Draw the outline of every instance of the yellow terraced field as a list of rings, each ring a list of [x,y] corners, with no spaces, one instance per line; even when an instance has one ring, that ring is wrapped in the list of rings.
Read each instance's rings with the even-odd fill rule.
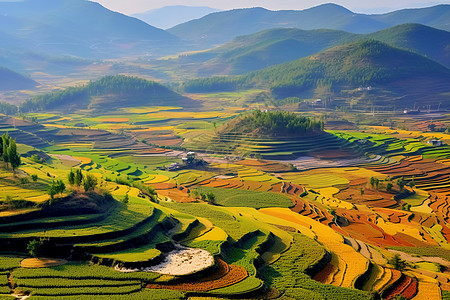
[[[392,277],[392,270],[387,268],[385,268],[384,271],[383,276],[375,283],[373,287],[373,291],[375,291],[380,292],[391,279]]]
[[[438,285],[438,283],[426,282],[419,282],[418,287],[418,292],[415,297],[412,298],[412,300],[440,300],[442,299],[441,294],[441,290]]]
[[[317,189],[329,187],[335,185],[339,185],[348,184],[349,180],[343,177],[330,173],[326,173],[306,175],[300,175],[297,173],[287,173],[283,174],[283,178],[288,181],[295,184],[304,185],[310,188],[317,188]]]
[[[337,271],[333,276],[331,281],[330,284],[337,286],[343,286],[345,276],[346,276],[347,269],[348,267],[345,261],[341,258],[335,254],[337,262]]]
[[[184,239],[184,241],[188,241],[200,237],[208,232],[214,228],[214,225],[209,220],[205,218],[197,217],[199,223],[200,224],[193,228],[194,229],[190,232],[189,236]]]
[[[152,179],[144,183],[150,184],[163,183],[169,181],[170,179],[169,177],[164,175],[159,175],[159,174],[157,175]]]
[[[32,202],[41,203],[46,201],[49,200],[50,196],[48,194],[44,194],[42,195],[31,197],[25,198],[25,200],[32,201]]]
[[[93,161],[89,158],[85,157],[75,157],[73,158],[77,159],[81,161],[81,164],[89,164]]]
[[[116,188],[110,192],[112,193],[110,194],[117,195],[125,195],[129,192],[130,188],[130,187],[123,185],[117,185],[118,188]]]
[[[133,132],[143,132],[160,131],[173,131],[175,127],[173,126],[166,126],[156,127],[153,126],[148,128],[142,129],[130,130]]]
[[[138,197],[140,193],[140,190],[136,188],[131,187],[128,193],[128,195],[134,197]]]
[[[391,235],[395,235],[397,233],[401,233],[406,234],[418,240],[423,240],[420,229],[416,227],[407,225],[405,224],[396,224],[389,222],[387,222],[381,218],[377,218],[377,225],[381,228],[387,233]]]
[[[228,236],[226,232],[222,229],[218,227],[213,227],[213,228],[204,234],[194,239],[193,241],[203,241],[207,240],[214,241],[222,241],[220,240],[226,241]]]

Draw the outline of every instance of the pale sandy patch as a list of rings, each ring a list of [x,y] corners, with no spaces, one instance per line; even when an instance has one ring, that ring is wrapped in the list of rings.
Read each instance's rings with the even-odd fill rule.
[[[28,258],[21,261],[21,267],[26,268],[43,268],[57,266],[63,265],[67,263],[67,261],[62,259],[39,258],[38,258]]]
[[[166,254],[166,256],[163,262],[157,265],[145,268],[138,269],[114,268],[117,270],[123,272],[137,272],[135,271],[154,272],[166,275],[179,276],[193,274],[206,269],[214,265],[214,258],[208,251],[201,249],[186,248],[179,246],[178,249],[172,251]]]

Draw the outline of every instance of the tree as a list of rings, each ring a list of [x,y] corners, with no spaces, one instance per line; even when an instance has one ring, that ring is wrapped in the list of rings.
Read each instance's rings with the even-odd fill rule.
[[[2,135],[2,156],[3,160],[7,165],[8,167],[9,159],[7,151],[9,146],[9,144],[11,139],[8,133],[7,132]]]
[[[93,175],[88,173],[85,177],[84,175],[83,186],[85,191],[87,192],[94,189],[95,188],[97,184],[97,180]]]
[[[414,176],[412,179],[408,184],[409,187],[414,188],[415,186],[415,181]]]
[[[216,198],[215,194],[211,192],[207,192],[206,195],[206,197],[207,201],[211,203],[212,204],[216,204]]]
[[[42,255],[45,250],[46,243],[48,240],[48,238],[41,238],[38,240],[34,239],[28,243],[27,248],[28,251],[31,256],[36,258],[37,257]]]
[[[61,180],[54,180],[50,186],[49,185],[48,194],[50,195],[51,199],[54,199],[54,196],[57,194],[62,194],[65,190],[66,187],[65,186],[64,182]]]
[[[393,184],[390,182],[388,182],[386,186],[386,190],[387,192],[391,192],[393,187]]]
[[[62,195],[62,194],[65,190],[66,187],[63,181],[61,180],[57,180],[56,183],[56,189],[57,193],[58,193]]]
[[[370,179],[370,185],[373,187],[371,188],[375,188],[378,189],[379,185],[380,182],[378,178],[372,177]]]
[[[398,187],[399,185],[400,190],[404,190],[403,189],[406,184],[403,178],[404,177],[400,178],[399,178],[396,183],[397,183]]]
[[[77,186],[81,186],[81,185],[83,182],[83,175],[81,169],[77,169],[75,172],[74,180],[74,184]]]
[[[361,196],[363,196],[365,191],[364,192],[364,187],[363,189],[361,186],[360,191]]]
[[[27,246],[27,249],[29,253],[32,257],[38,257],[41,251],[43,245],[43,241],[41,240],[33,240],[29,242]]]
[[[68,176],[68,180],[70,185],[74,185],[75,183],[75,172],[72,170],[71,170]]]
[[[51,185],[49,186],[48,190],[48,194],[49,194],[51,199],[53,200],[55,195],[57,194],[55,182],[53,181]]]
[[[199,199],[200,198],[200,194],[199,190],[195,189],[193,189],[190,194],[191,196],[192,197],[196,199]]]
[[[13,173],[15,174],[15,170],[19,167],[21,163],[21,159],[20,155],[17,151],[16,141],[15,140],[11,140],[7,149],[7,153],[8,159],[13,169]]]
[[[394,254],[396,255],[392,258],[388,260],[388,263],[394,267],[394,269],[401,271],[402,271],[408,266],[406,261],[401,259],[400,255],[398,254]]]

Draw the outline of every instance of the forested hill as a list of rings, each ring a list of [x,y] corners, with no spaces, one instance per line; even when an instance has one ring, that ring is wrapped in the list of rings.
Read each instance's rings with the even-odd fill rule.
[[[167,106],[174,105],[179,106],[196,105],[195,101],[182,96],[162,85],[153,81],[149,81],[141,78],[119,75],[117,76],[106,76],[96,81],[91,81],[88,85],[77,87],[70,87],[62,91],[55,92],[48,94],[37,96],[21,104],[20,108],[21,112],[40,111],[51,109],[76,109],[87,108],[112,111],[117,108],[126,107],[152,105],[160,105]]]
[[[365,38],[372,38],[400,48],[408,49],[432,59],[442,64],[447,67],[450,67],[450,32],[445,30],[441,30],[431,27],[413,23],[409,23],[396,26],[370,34],[366,35]]]
[[[39,84],[33,80],[13,71],[9,69],[2,67],[0,67],[0,90],[13,90],[30,89],[35,87]]]
[[[194,80],[184,83],[184,89],[190,92],[204,92],[233,90],[253,87],[270,88],[275,96],[282,98],[293,96],[297,96],[305,91],[315,89],[318,85],[325,84],[330,85],[334,91],[338,92],[342,89],[349,89],[364,86],[373,86],[389,90],[395,88],[395,83],[402,82],[398,86],[410,89],[409,93],[413,93],[415,89],[428,90],[428,94],[450,92],[450,87],[448,83],[450,79],[450,70],[443,66],[429,59],[415,53],[389,46],[381,42],[373,40],[368,40],[335,47],[317,54],[291,62],[267,68],[240,76],[228,77],[216,77]],[[431,81],[433,86],[427,86]]]
[[[310,135],[320,133],[323,131],[323,122],[314,120],[306,117],[296,115],[290,112],[278,111],[273,111],[263,112],[259,110],[256,110],[237,117],[224,125],[218,132],[219,135],[238,134],[257,136],[269,136],[273,137],[277,136],[281,137]]]
[[[403,24],[369,34],[354,34],[342,31],[322,29],[314,30],[303,30],[292,28],[281,28],[265,30],[251,35],[240,36],[225,44],[213,49],[188,55],[181,55],[175,60],[179,64],[183,64],[190,67],[195,66],[198,77],[204,77],[215,75],[238,75],[265,68],[274,65],[296,60],[330,48],[352,42],[370,39],[378,40],[393,46],[410,50],[432,59],[450,68],[450,32],[418,24]]]

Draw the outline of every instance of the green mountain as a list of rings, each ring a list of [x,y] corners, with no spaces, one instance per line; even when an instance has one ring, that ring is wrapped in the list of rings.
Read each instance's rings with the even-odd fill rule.
[[[156,9],[154,9],[141,13],[131,15],[153,26],[164,29],[170,28],[177,25],[191,20],[200,18],[211,13],[220,11],[221,10],[209,7],[200,7],[177,5],[172,6],[167,6]]]
[[[390,45],[411,50],[423,55],[440,63],[447,67],[450,67],[450,32],[418,24],[403,24],[370,34],[365,37],[382,41]]]
[[[330,97],[347,99],[360,97],[360,90],[368,91],[361,100],[391,107],[395,105],[407,105],[415,101],[425,105],[444,101],[444,106],[450,106],[450,70],[434,61],[412,52],[392,47],[384,43],[373,40],[367,40],[335,47],[317,54],[294,61],[235,77],[216,77],[189,81],[184,84],[184,88],[188,91],[208,91],[231,90],[254,87],[269,88],[274,96],[281,99],[289,97]]]
[[[18,90],[31,89],[36,87],[39,84],[33,80],[13,71],[4,67],[0,67],[0,91],[11,90]]]
[[[189,56],[183,56],[180,60],[186,62],[199,61],[202,57],[207,58],[213,56],[215,57],[204,62],[198,69],[199,76],[209,75],[213,72],[217,74],[241,74],[298,59],[337,45],[344,44],[355,39],[355,34],[332,30],[314,30],[308,31],[296,29],[270,29],[252,35],[242,36],[236,38],[224,45],[211,50],[204,53],[200,53]]]
[[[381,41],[393,46],[410,50],[432,59],[450,68],[450,32],[418,24],[403,24],[367,35],[355,34],[333,30],[312,30],[308,31],[297,29],[271,29],[249,35],[238,37],[227,43],[214,49],[189,55],[181,55],[175,60],[176,64],[190,69],[192,73],[200,77],[218,75],[242,74],[305,57],[338,45],[360,40],[373,39]]]
[[[184,97],[176,93],[164,86],[153,81],[149,81],[141,78],[119,75],[117,76],[106,76],[96,81],[93,81],[84,86],[74,87],[70,87],[64,90],[37,96],[21,104],[19,109],[23,112],[42,111],[55,110],[74,111],[80,109],[89,109],[97,111],[108,111],[110,112],[122,107],[147,106],[155,105],[158,106],[196,106],[197,104],[194,100]]]
[[[325,4],[312,8],[299,11],[271,11],[261,8],[238,9],[210,14],[200,19],[187,22],[169,29],[168,32],[190,41],[195,41],[201,45],[210,46],[224,43],[237,36],[249,34],[272,28],[296,28],[307,30],[325,28],[329,29],[342,30],[354,33],[369,33],[405,23],[418,23],[446,30],[450,30],[450,5],[440,5],[428,8],[420,9],[401,10],[386,14],[370,15],[354,13],[340,6],[333,4]]]
[[[181,45],[179,38],[139,20],[107,9],[95,2],[83,0],[27,0],[16,2],[0,2],[0,44],[2,49],[12,50],[17,49],[22,50],[27,49],[37,53],[44,53],[54,55],[70,55],[87,58],[108,58],[126,55],[141,54],[151,54],[155,52],[166,53],[172,52]]]

